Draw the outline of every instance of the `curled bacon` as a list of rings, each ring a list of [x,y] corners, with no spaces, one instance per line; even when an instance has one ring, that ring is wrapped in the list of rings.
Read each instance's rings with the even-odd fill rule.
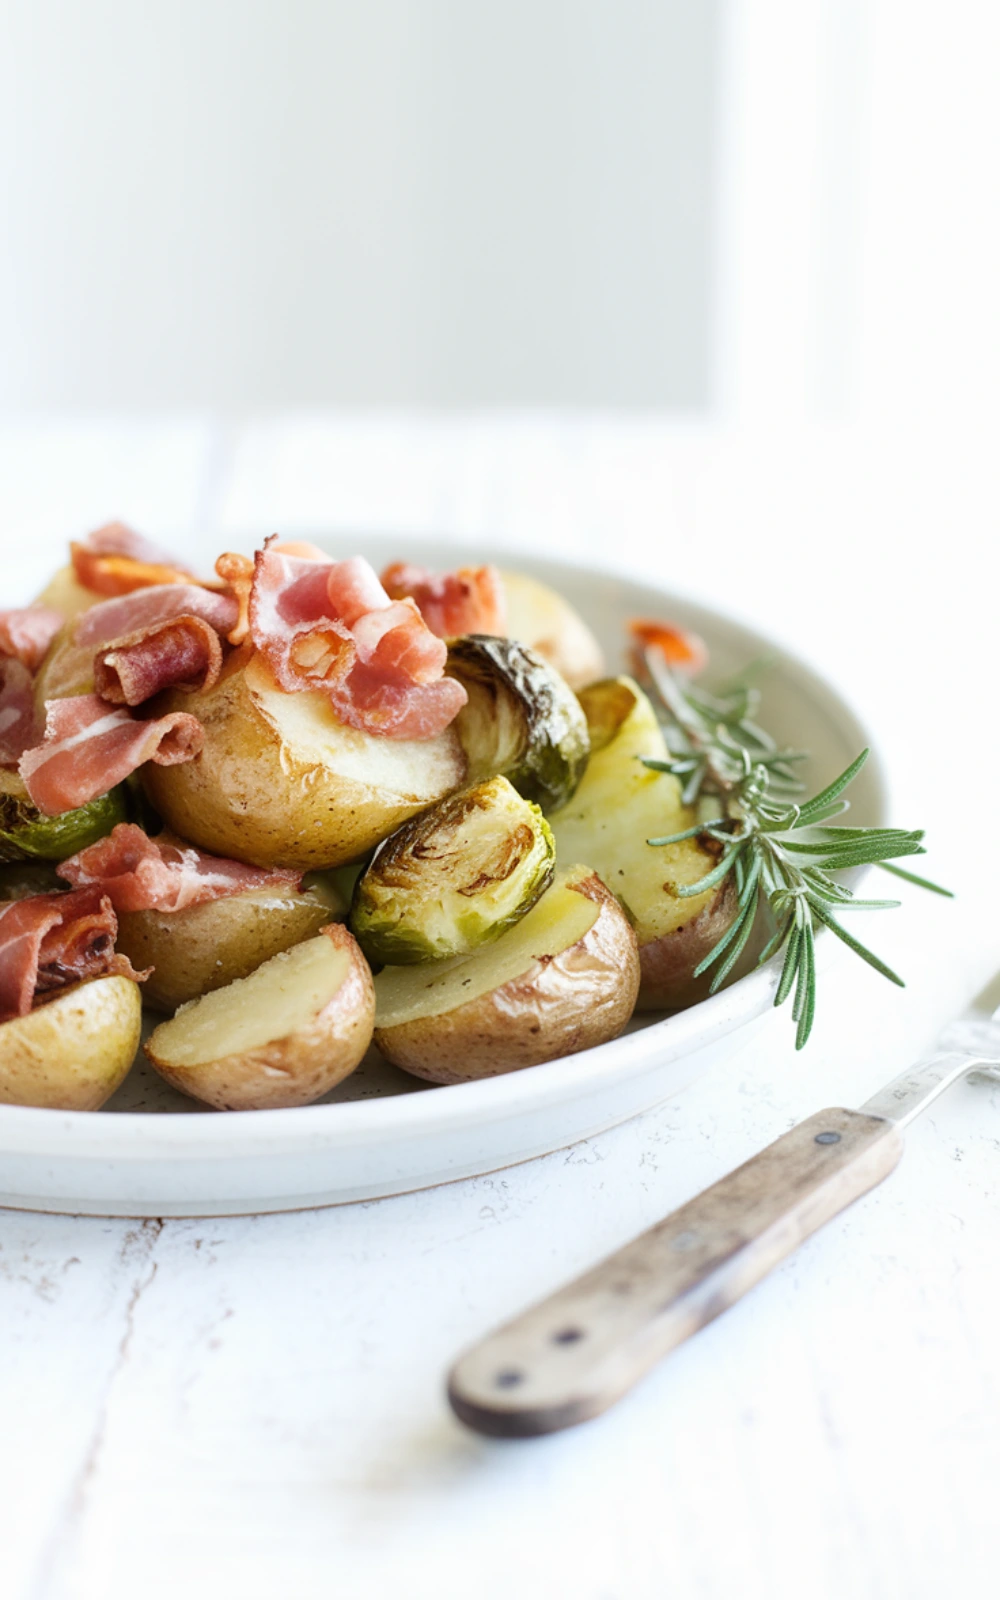
[[[0,766],[14,766],[36,738],[36,718],[32,674],[20,661],[13,657],[0,660]]]
[[[502,578],[496,566],[465,567],[441,574],[433,574],[429,569],[408,562],[395,562],[383,571],[381,581],[388,595],[395,599],[412,597],[429,629],[440,638],[448,638],[473,633],[504,636],[506,632],[506,609]]]
[[[218,680],[222,665],[222,649],[218,634],[208,623],[197,617],[183,615],[149,630],[140,630],[115,642],[114,647],[97,654],[94,661],[95,692],[106,702],[136,707],[167,687],[175,687],[187,692],[211,689]]]
[[[349,726],[388,737],[423,739],[440,734],[466,702],[466,693],[456,681],[443,677],[448,652],[442,640],[431,634],[412,599],[392,602],[368,562],[358,558],[338,562],[290,553],[272,540],[257,554],[249,605],[249,631],[255,647],[265,656],[278,684],[288,692],[319,689],[328,697],[339,719]]]
[[[0,655],[17,659],[31,672],[36,672],[55,636],[63,625],[64,619],[61,613],[40,603],[26,607],[0,612]]]
[[[70,545],[71,560],[77,580],[86,588],[94,592],[112,596],[126,594],[143,587],[180,582],[198,582],[190,570],[162,549],[121,523],[112,522]]]
[[[124,708],[111,709],[96,695],[82,695],[47,702],[44,742],[24,752],[17,767],[33,802],[44,815],[55,815],[80,806],[107,792],[149,760],[159,765],[174,765],[193,759],[201,750],[205,736],[199,721],[187,713],[174,713],[148,721],[137,720]]]
[[[193,688],[210,687],[217,679],[222,659],[220,637],[235,621],[239,607],[233,595],[211,592],[191,583],[158,585],[98,603],[72,621],[47,668],[46,686],[55,697],[88,686],[93,679],[100,695],[115,704],[137,704],[171,685]]]
[[[58,866],[59,875],[76,886],[97,886],[119,913],[153,909],[170,913],[195,905],[254,889],[299,887],[302,874],[296,870],[264,869],[204,853],[165,832],[152,839],[136,824],[118,824],[111,833]]]
[[[73,891],[33,896],[0,906],[0,1022],[29,1014],[36,996],[52,993],[86,979],[114,974],[140,981],[149,973],[135,973],[127,959],[113,950],[118,922],[110,899],[95,886]]]

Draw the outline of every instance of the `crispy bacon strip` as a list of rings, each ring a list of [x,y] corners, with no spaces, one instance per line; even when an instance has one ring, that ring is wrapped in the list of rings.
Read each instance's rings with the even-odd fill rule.
[[[169,913],[252,889],[299,887],[302,874],[295,870],[259,868],[204,853],[166,832],[152,839],[136,824],[118,824],[111,834],[68,859],[57,869],[60,875],[75,886],[95,886],[109,898],[117,913],[154,909]]]
[[[16,764],[27,749],[34,743],[36,735],[36,720],[32,674],[20,661],[13,657],[0,660],[0,766],[11,766]]]
[[[254,645],[266,658],[279,685],[288,692],[317,689],[327,695],[340,721],[363,731],[396,738],[425,739],[441,733],[467,701],[460,684],[443,676],[448,649],[426,626],[413,600],[391,601],[368,562],[358,558],[338,562],[290,553],[272,540],[257,554],[249,604],[249,631]]]
[[[86,588],[94,592],[112,596],[126,594],[143,587],[181,582],[199,582],[189,568],[178,562],[168,553],[121,523],[112,522],[70,545],[71,560],[77,580]]]
[[[37,996],[52,993],[80,981],[106,975],[121,975],[141,982],[149,973],[135,973],[126,957],[114,952],[117,919],[110,899],[96,885],[69,892],[33,896],[0,906],[0,1023],[29,1013]]]
[[[442,574],[434,574],[429,569],[408,562],[395,562],[383,571],[381,581],[388,595],[394,599],[412,597],[428,627],[437,637],[448,638],[473,633],[504,636],[506,632],[506,608],[502,578],[496,566],[466,567]]]
[[[45,605],[35,604],[27,607],[0,612],[0,655],[17,659],[31,672],[36,672],[55,636],[63,625],[64,618],[61,613]]]
[[[182,616],[149,630],[140,630],[116,642],[113,648],[97,654],[94,663],[95,692],[110,704],[137,706],[169,686],[189,692],[209,690],[218,680],[222,665],[222,649],[219,636],[208,623],[195,616]]]
[[[47,702],[44,742],[24,752],[17,767],[34,804],[46,815],[55,815],[82,805],[111,789],[150,759],[158,765],[174,765],[193,759],[201,750],[205,736],[197,718],[185,713],[174,713],[148,721],[137,720],[124,708],[111,709],[96,695],[82,695]]]
[[[708,663],[707,647],[699,636],[676,625],[658,620],[637,618],[628,620],[627,627],[632,643],[632,668],[640,675],[645,671],[644,652],[648,649],[656,649],[664,658],[668,664],[690,676],[699,674]]]

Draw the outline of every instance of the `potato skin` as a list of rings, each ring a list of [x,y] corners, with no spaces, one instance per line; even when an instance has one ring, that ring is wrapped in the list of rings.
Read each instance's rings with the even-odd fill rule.
[[[599,915],[588,933],[559,955],[541,959],[521,976],[447,1012],[375,1031],[375,1045],[391,1063],[436,1084],[457,1084],[495,1076],[572,1054],[618,1037],[632,1016],[639,985],[639,958],[634,933],[618,902],[594,873],[573,887],[599,905]]]
[[[241,1054],[228,1055],[193,1067],[176,1067],[157,1055],[155,1031],[143,1048],[158,1073],[177,1090],[217,1110],[275,1109],[305,1106],[320,1098],[350,1074],[364,1057],[372,1038],[376,999],[371,972],[352,936],[342,924],[330,924],[324,932],[336,946],[346,948],[351,958],[347,975],[326,1008],[293,1033]]]
[[[143,1002],[155,1010],[172,1013],[177,1007],[248,974],[276,954],[318,933],[336,915],[333,908],[305,892],[281,888],[255,890],[219,899],[171,913],[155,910],[119,913],[117,947],[137,969],[155,968],[143,986]]]
[[[156,700],[157,712],[183,711],[197,716],[205,732],[205,747],[193,761],[170,767],[148,763],[141,772],[148,799],[173,831],[206,850],[257,865],[310,869],[343,865],[359,858],[408,819],[456,788],[464,778],[464,757],[450,728],[444,736],[454,745],[453,772],[434,793],[398,793],[346,776],[317,760],[308,761],[286,744],[254,692],[254,683],[263,670],[252,654],[240,653],[232,657],[217,685],[207,693],[168,692]]]
[[[67,989],[25,1016],[0,1024],[0,1103],[77,1111],[98,1110],[118,1088],[130,1069],[139,1043],[141,1027],[141,1002],[138,984],[130,979],[115,975],[92,979]]]
[[[641,981],[636,1008],[642,1011],[683,1009],[707,997],[712,979],[711,970],[694,979],[693,972],[727,930],[736,913],[738,898],[734,880],[730,875],[718,888],[712,900],[700,909],[692,919],[672,931],[639,946]]]

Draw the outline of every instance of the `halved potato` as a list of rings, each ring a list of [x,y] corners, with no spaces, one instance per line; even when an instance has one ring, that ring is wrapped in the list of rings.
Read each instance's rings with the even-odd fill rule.
[[[0,1103],[76,1111],[97,1110],[113,1094],[128,1073],[139,1044],[141,1025],[141,998],[137,983],[118,975],[95,978],[76,985],[37,1005],[28,1015],[0,1024]]]
[[[577,612],[557,591],[523,574],[506,570],[502,572],[507,616],[507,635],[532,648],[555,668],[574,690],[601,678],[605,670],[604,657],[597,640]]]
[[[553,835],[539,809],[520,796],[507,779],[499,775],[450,797],[406,824],[384,843],[354,888],[349,925],[372,964],[423,964],[466,954],[499,937],[529,911],[552,881],[555,857]]]
[[[143,986],[143,1000],[154,1009],[172,1013],[177,1007],[250,974],[271,957],[314,936],[335,917],[346,915],[347,906],[330,886],[318,884],[299,891],[290,886],[253,889],[171,913],[152,909],[119,913],[117,947],[138,971],[152,966],[154,970]]]
[[[172,830],[207,850],[258,865],[306,869],[336,866],[358,859],[408,819],[462,785],[467,764],[453,725],[432,740],[410,741],[370,736],[342,725],[322,693],[285,693],[277,686],[263,656],[238,651],[213,689],[204,694],[169,691],[156,701],[158,711],[184,711],[197,716],[205,732],[204,750],[192,761],[168,768],[147,764],[141,775],[150,801]]]
[[[388,1060],[409,1072],[438,1084],[453,1084],[501,1074],[577,1052],[615,1037],[627,1026],[640,982],[636,938],[618,903],[588,866],[575,866],[561,872],[533,909],[497,942],[472,955],[423,967],[385,969],[375,980],[377,1002],[375,1043]]]
[[[353,937],[341,923],[331,923],[321,934],[271,958],[252,973],[183,1007],[172,1020],[159,1024],[144,1047],[153,1066],[172,1086],[214,1108],[237,1110],[282,1108],[306,1105],[325,1094],[358,1066],[371,1041],[374,1017],[374,995],[371,973]]]
[[[731,881],[688,899],[677,895],[677,888],[698,882],[716,861],[694,838],[666,847],[649,846],[647,839],[683,831],[694,824],[694,813],[682,803],[680,785],[674,777],[645,768],[639,757],[666,758],[666,743],[649,700],[632,680],[623,676],[591,686],[579,696],[590,724],[592,748],[589,766],[571,802],[550,816],[559,858],[587,860],[622,903],[636,931],[642,971],[639,1009],[678,1009],[707,994],[710,975],[694,981],[693,971],[722,935],[734,915],[736,899]]]
[[[67,619],[71,619],[108,597],[90,590],[80,583],[71,564],[67,564],[55,573],[34,603],[46,605],[63,614]]]

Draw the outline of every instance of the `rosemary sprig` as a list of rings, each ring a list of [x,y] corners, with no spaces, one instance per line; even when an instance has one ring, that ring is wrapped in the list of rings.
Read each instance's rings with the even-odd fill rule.
[[[804,1047],[813,1026],[816,998],[815,933],[823,925],[877,971],[901,987],[904,981],[837,920],[845,911],[895,908],[896,900],[861,900],[830,874],[873,863],[910,882],[945,896],[951,892],[892,864],[901,858],[924,854],[922,831],[829,825],[850,807],[843,794],[867,760],[867,749],[822,792],[803,802],[804,787],[794,769],[806,753],[780,747],[755,721],[760,697],[747,675],[710,694],[671,671],[659,652],[649,649],[645,654],[669,753],[667,760],[644,758],[645,766],[677,776],[685,803],[696,808],[697,824],[681,832],[647,841],[656,848],[698,836],[717,853],[717,862],[698,882],[677,888],[681,897],[693,897],[733,877],[737,900],[735,919],[696,970],[695,977],[715,967],[710,989],[714,994],[729,975],[749,942],[762,900],[770,907],[776,928],[759,957],[758,966],[785,950],[774,1003],[778,1007],[791,997],[797,1049]]]

